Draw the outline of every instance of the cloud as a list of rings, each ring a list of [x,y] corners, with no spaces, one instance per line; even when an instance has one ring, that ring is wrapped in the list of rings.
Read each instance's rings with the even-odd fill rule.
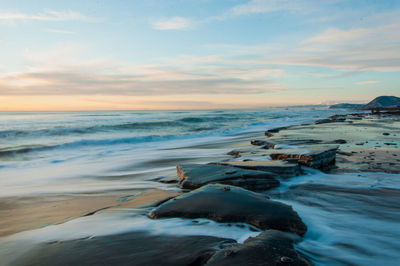
[[[372,31],[371,29],[361,28],[355,29],[343,30],[336,28],[329,28],[320,34],[302,41],[301,44],[332,44],[347,43],[350,41],[356,40],[360,40],[360,38],[364,37],[371,33]]]
[[[186,29],[190,27],[194,24],[190,19],[182,17],[171,17],[173,18],[169,18],[161,20],[156,21],[152,21],[151,24],[154,29],[161,30],[179,30]]]
[[[252,0],[247,3],[235,6],[229,11],[234,15],[242,15],[260,13],[266,13],[281,10],[295,10],[299,9],[301,5],[301,1],[295,0]]]
[[[186,74],[187,77],[172,79],[164,79],[151,74],[142,76],[134,75],[100,74],[76,72],[47,72],[25,73],[14,73],[0,77],[0,95],[91,95],[95,94],[106,95],[135,95],[139,96],[148,95],[166,95],[209,94],[256,94],[284,90],[277,84],[268,80],[256,80],[233,77],[219,77],[200,75],[190,75]],[[186,75],[183,73],[177,73],[177,77]]]
[[[378,81],[372,80],[370,81],[362,81],[354,83],[357,85],[362,85],[375,84],[380,82]]]
[[[218,57],[209,57],[205,58],[190,56],[156,65],[116,61],[110,58],[101,58],[89,59],[84,56],[90,48],[72,44],[68,44],[43,52],[26,51],[24,55],[29,66],[25,72],[6,73],[0,76],[0,95],[123,95],[140,96],[163,95],[191,95],[195,94],[212,95],[251,95],[268,93],[287,89],[273,80],[281,74],[282,70],[259,66],[241,65],[237,66],[227,65],[220,65],[221,61]],[[187,64],[181,64],[182,60],[186,60]]]
[[[19,20],[26,21],[30,20],[45,21],[95,21],[96,19],[87,16],[75,11],[63,11],[47,10],[43,12],[36,14],[27,14],[19,12],[6,12],[0,13],[0,21],[14,22]]]
[[[76,32],[70,31],[59,29],[46,29],[47,32],[57,33],[64,34],[68,34],[68,35],[72,34],[76,34]]]

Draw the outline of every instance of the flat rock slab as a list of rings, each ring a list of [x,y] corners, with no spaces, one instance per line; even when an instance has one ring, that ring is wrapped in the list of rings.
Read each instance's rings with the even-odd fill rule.
[[[303,148],[309,150],[306,152],[302,152],[300,153],[295,150],[282,152],[283,153],[276,152],[270,154],[271,159],[276,160],[280,160],[297,159],[299,164],[318,169],[328,169],[332,167],[335,163],[336,157],[336,153],[338,149],[338,146],[320,146],[317,145],[313,146],[308,146]]]
[[[291,232],[303,236],[307,229],[306,226],[291,206],[275,201],[270,200],[263,194],[253,192],[237,187],[226,185],[213,184],[204,186],[191,192],[179,196],[164,203],[149,214],[153,218],[168,218],[172,217],[193,218],[205,218],[220,222],[241,222],[249,224],[262,229],[274,229]]]
[[[295,251],[293,239],[282,232],[275,230],[267,230],[255,238],[251,238],[245,241],[244,244],[239,244],[228,247],[216,252],[205,265],[210,266],[216,265],[220,266],[229,265],[285,265],[304,266],[313,265],[302,257]]]
[[[202,265],[217,251],[228,246],[237,243],[233,240],[209,236],[180,236],[156,235],[146,232],[139,231],[120,234],[73,240],[39,244],[26,254],[24,254],[11,264],[16,266],[49,265],[56,266],[77,265],[81,266],[104,265],[172,265],[170,266]]]
[[[301,169],[298,163],[290,163],[285,161],[273,160],[259,160],[255,161],[232,161],[228,162],[216,163],[218,165],[223,165],[232,166],[245,169],[262,171],[271,172],[276,174],[280,177],[289,177],[296,176],[301,174]]]
[[[265,190],[279,186],[280,182],[274,178],[276,174],[260,171],[241,169],[230,166],[226,166],[209,164],[205,165],[195,164],[179,164],[177,167],[177,172],[180,179],[181,188],[191,189],[195,189],[211,183],[216,183],[233,185],[245,188],[250,190],[254,190],[258,191]]]

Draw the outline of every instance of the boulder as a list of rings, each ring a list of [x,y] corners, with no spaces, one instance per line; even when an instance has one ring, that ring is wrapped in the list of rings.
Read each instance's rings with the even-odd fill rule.
[[[99,236],[88,238],[39,244],[22,256],[13,261],[13,265],[23,266],[42,265],[62,266],[69,265],[89,266],[96,265],[168,265],[172,266],[185,265],[202,265],[217,251],[228,246],[237,243],[233,240],[209,236],[185,236],[155,235],[149,232],[136,231],[113,235]]]
[[[301,169],[298,163],[291,163],[283,161],[273,160],[259,160],[257,161],[235,161],[214,163],[218,165],[223,165],[232,166],[245,169],[263,171],[273,173],[279,176],[284,178],[289,177],[296,176],[301,174]]]
[[[201,188],[179,196],[164,203],[150,213],[150,217],[155,218],[169,218],[173,217],[190,218],[205,218],[220,222],[240,222],[249,224],[264,230],[269,229],[275,229],[294,233],[303,236],[307,228],[298,215],[290,206],[279,202],[270,200],[263,194],[253,192],[237,187],[226,185],[212,184],[214,185],[207,185]]]
[[[305,153],[296,153],[296,151],[291,152],[279,153],[271,153],[270,155],[271,159],[276,160],[280,160],[297,159],[299,164],[318,169],[328,169],[332,167],[335,163],[336,157],[336,152],[339,146],[314,146],[304,147],[309,150]]]
[[[254,238],[250,238],[242,244],[238,244],[219,250],[207,261],[206,266],[211,266],[216,265],[221,266],[228,265],[226,266],[237,265],[283,265],[304,266],[313,265],[298,254],[294,248],[294,242],[293,238],[282,232],[275,230],[268,230]]]
[[[235,168],[236,167],[209,164],[205,165],[195,164],[179,164],[177,167],[177,171],[180,182],[181,188],[190,189],[195,189],[211,183],[216,183],[233,185],[256,191],[266,190],[279,186],[280,182],[274,178],[277,174],[261,171],[250,170]]]

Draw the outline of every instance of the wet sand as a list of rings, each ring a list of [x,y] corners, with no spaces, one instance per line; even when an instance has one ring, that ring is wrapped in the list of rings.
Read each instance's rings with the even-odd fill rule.
[[[118,191],[104,193],[82,194],[77,194],[46,196],[18,197],[2,198],[0,201],[0,237],[2,237],[24,231],[34,229],[41,228],[49,225],[60,224],[79,217],[91,215],[99,211],[115,208],[127,208],[148,207],[168,198],[179,195],[179,192],[169,191],[154,189],[138,190]]]

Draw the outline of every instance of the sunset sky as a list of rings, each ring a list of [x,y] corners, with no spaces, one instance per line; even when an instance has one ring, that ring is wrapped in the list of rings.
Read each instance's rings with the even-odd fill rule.
[[[160,0],[67,1],[43,0],[31,1],[0,0],[0,110],[49,110],[186,109],[261,108],[277,105],[329,104],[339,102],[366,102],[379,95],[400,95],[400,1],[336,0]]]

